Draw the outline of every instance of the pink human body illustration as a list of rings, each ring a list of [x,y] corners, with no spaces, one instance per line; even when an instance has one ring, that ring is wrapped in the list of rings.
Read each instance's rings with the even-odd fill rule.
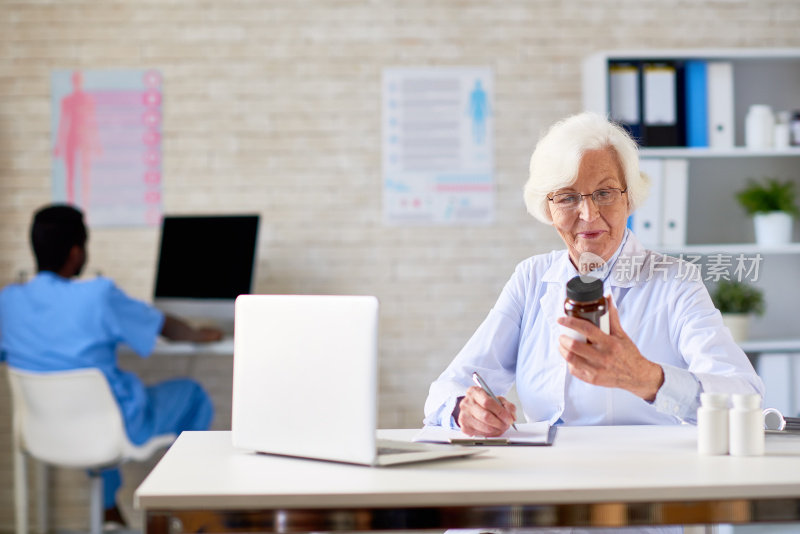
[[[73,92],[61,99],[59,128],[54,149],[54,157],[63,158],[66,172],[66,192],[67,202],[71,204],[76,203],[76,178],[80,178],[81,188],[81,204],[88,205],[89,201],[92,159],[101,154],[101,147],[98,140],[94,101],[92,95],[83,90],[83,83],[81,71],[75,71],[72,75]]]

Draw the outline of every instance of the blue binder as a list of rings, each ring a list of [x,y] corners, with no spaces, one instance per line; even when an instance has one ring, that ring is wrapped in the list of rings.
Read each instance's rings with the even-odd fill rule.
[[[706,62],[701,60],[692,60],[685,63],[685,77],[686,145],[690,147],[708,147],[708,118],[707,73]]]

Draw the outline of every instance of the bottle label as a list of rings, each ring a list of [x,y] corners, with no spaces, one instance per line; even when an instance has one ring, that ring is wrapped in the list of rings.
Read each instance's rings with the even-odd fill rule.
[[[599,317],[599,328],[606,334],[610,334],[610,324],[609,313],[607,312]]]
[[[608,335],[610,332],[610,324],[609,313],[605,313],[596,318],[599,324],[597,324],[601,331]],[[562,330],[564,334],[573,339],[583,342],[587,342],[586,337],[582,334],[572,329],[568,328],[562,327]]]
[[[582,334],[572,329],[563,327],[563,334],[571,338],[581,342],[587,342],[586,337]]]

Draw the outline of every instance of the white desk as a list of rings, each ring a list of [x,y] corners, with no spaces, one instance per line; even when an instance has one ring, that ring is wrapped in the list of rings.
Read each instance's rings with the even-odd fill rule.
[[[198,343],[169,341],[159,336],[153,353],[166,355],[173,354],[191,354],[200,353],[226,355],[231,356],[233,352],[233,336],[229,335],[217,342],[207,343]],[[741,348],[747,353],[754,356],[767,353],[781,353],[796,352],[800,353],[800,339],[790,338],[792,339],[768,340],[751,340],[740,343]],[[123,350],[130,351],[129,347],[123,346]]]
[[[767,456],[749,458],[700,456],[696,452],[696,428],[690,426],[561,427],[552,447],[497,447],[478,457],[383,468],[374,468],[256,454],[232,448],[228,432],[184,432],[135,493],[135,503],[144,511],[147,533],[349,530],[472,528],[599,525],[612,526],[653,524],[757,522],[771,520],[800,521],[800,437],[768,436]],[[383,430],[379,436],[407,440],[417,430]]]
[[[232,336],[226,337],[219,341],[207,343],[177,342],[173,341],[169,341],[159,337],[154,348],[153,355],[188,354],[212,354],[224,356],[232,356],[234,342]]]
[[[166,340],[162,337],[158,337],[151,356],[178,355],[211,354],[222,356],[232,356],[234,343],[232,336],[227,336],[220,341],[207,343],[179,342]],[[119,346],[118,350],[120,355],[136,355],[131,348],[124,344]]]

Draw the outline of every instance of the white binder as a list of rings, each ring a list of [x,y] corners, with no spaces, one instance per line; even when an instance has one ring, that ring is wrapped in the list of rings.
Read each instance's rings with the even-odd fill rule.
[[[645,64],[644,69],[644,91],[643,121],[645,125],[668,126],[677,126],[676,89],[676,70],[671,64]]]
[[[686,244],[686,229],[688,198],[688,159],[665,159],[663,163],[662,228],[662,244],[667,247],[682,246]]]
[[[633,223],[632,228],[634,233],[645,248],[658,250],[662,241],[661,231],[662,219],[662,187],[663,161],[659,159],[650,159],[642,158],[640,162],[640,171],[649,177],[651,184],[650,192],[646,200],[633,214]]]
[[[609,110],[611,119],[625,124],[636,125],[640,124],[639,77],[638,68],[634,65],[623,64],[619,65],[611,64],[608,72],[609,80]]]
[[[731,62],[723,61],[716,61],[707,63],[707,102],[709,135],[708,136],[709,146],[715,148],[730,148],[734,146],[734,121],[733,66]]]

